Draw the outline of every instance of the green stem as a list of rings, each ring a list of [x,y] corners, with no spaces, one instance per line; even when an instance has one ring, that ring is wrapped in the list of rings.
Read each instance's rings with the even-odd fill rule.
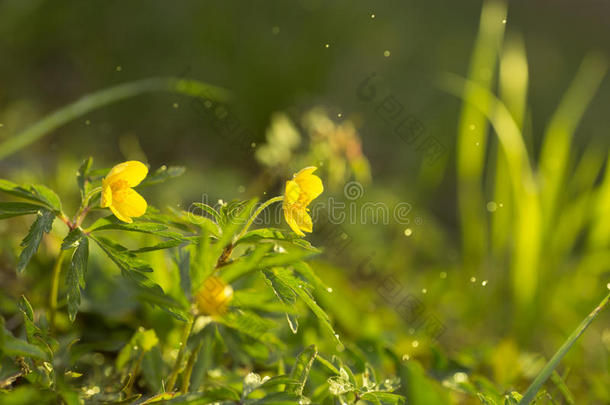
[[[89,112],[118,101],[144,93],[160,91],[174,92],[196,97],[208,97],[220,101],[228,100],[228,91],[196,80],[171,78],[149,78],[121,84],[86,95],[74,102],[53,112],[25,130],[10,137],[0,144],[0,160],[14,153],[61,126],[72,120]]]
[[[181,391],[182,394],[187,394],[190,384],[191,377],[195,362],[203,346],[203,338],[201,338],[195,349],[191,354],[188,359],[185,371],[183,375]]]
[[[576,341],[583,333],[603,308],[607,305],[610,300],[610,294],[608,294],[601,302],[581,323],[572,333],[560,348],[553,356],[541,371],[526,391],[519,405],[528,405],[535,397],[535,396],[541,387],[550,376],[559,363]]]
[[[102,191],[102,187],[96,187],[87,194],[84,198],[80,208],[75,217],[73,222],[75,227],[79,227],[82,223],[87,214],[91,208],[89,205],[91,198]]]
[[[187,349],[187,343],[189,338],[192,331],[193,326],[195,317],[191,316],[185,325],[182,335],[179,352],[165,388],[167,392],[172,392],[174,388],[177,378],[181,370],[182,363]]]
[[[50,326],[51,330],[55,330],[56,326],[57,299],[59,286],[59,282],[61,270],[62,263],[67,251],[62,249],[59,253],[56,260],[53,268],[52,277],[51,288],[49,300],[49,308],[50,312],[49,317]]]
[[[238,240],[245,234],[256,218],[265,208],[272,204],[276,202],[282,201],[284,197],[282,196],[278,196],[268,200],[259,206],[258,208],[250,218],[246,224],[245,226],[237,237],[236,240]]]

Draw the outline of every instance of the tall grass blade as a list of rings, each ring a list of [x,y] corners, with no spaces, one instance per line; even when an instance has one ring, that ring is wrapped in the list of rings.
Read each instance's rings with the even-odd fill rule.
[[[53,112],[33,125],[0,143],[0,160],[5,158],[39,139],[59,127],[76,118],[94,110],[124,99],[148,92],[162,91],[179,93],[191,96],[208,97],[222,102],[228,98],[228,92],[223,89],[194,80],[170,78],[150,78],[118,85],[89,94],[72,103]]]
[[[522,400],[518,403],[521,405],[528,405],[535,397],[535,396],[542,386],[551,375],[560,362],[577,340],[584,332],[599,313],[607,304],[610,300],[610,294],[608,294],[601,302],[581,323],[572,333],[560,348],[553,356],[541,371],[526,391]]]

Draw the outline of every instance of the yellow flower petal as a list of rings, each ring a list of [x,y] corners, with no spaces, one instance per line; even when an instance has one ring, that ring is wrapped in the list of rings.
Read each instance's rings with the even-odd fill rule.
[[[113,195],[112,205],[110,205],[110,209],[118,219],[129,223],[133,222],[131,218],[141,216],[145,214],[147,207],[147,202],[143,197],[134,190],[130,188],[126,188],[115,192]]]
[[[102,185],[112,185],[115,181],[124,180],[128,187],[134,187],[140,183],[148,174],[148,167],[141,162],[137,161],[126,161],[113,167],[104,180]]]
[[[294,215],[293,215],[295,210],[286,205],[283,206],[284,211],[284,215],[286,222],[289,226],[297,235],[301,236],[305,236],[306,235],[302,232]]]
[[[104,181],[103,183],[101,197],[101,207],[104,208],[111,206],[112,202],[112,189],[109,184],[104,184]]]
[[[319,196],[324,190],[322,181],[318,176],[311,174],[318,168],[314,167],[309,167],[304,169],[303,169],[298,173],[295,176],[294,180],[305,194],[302,200],[304,205],[308,205],[311,201]]]
[[[293,215],[293,217],[297,224],[300,229],[306,232],[311,233],[313,229],[313,224],[311,216],[304,210],[297,210]]]
[[[301,189],[298,184],[294,180],[290,180],[286,182],[286,185],[284,199],[284,203],[289,205],[293,204],[298,201],[299,197],[301,193]]]

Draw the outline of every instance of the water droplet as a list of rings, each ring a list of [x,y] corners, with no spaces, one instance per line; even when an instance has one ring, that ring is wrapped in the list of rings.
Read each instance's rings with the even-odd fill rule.
[[[453,375],[454,380],[458,383],[463,383],[467,381],[468,377],[466,373],[462,372],[458,372]]]
[[[280,31],[280,30],[279,26],[276,26],[272,27],[272,32],[274,35],[278,35]]]
[[[333,291],[334,290],[330,287],[328,287],[327,290],[327,292],[332,293]]]
[[[610,283],[607,284],[607,289],[610,290]]]
[[[423,294],[427,294],[427,289],[425,288],[423,288],[422,291]]]
[[[487,203],[486,207],[488,212],[495,212],[497,209],[497,203],[493,202],[495,201],[491,201]]]
[[[342,113],[338,113],[337,116],[339,118],[343,117],[342,116]]]
[[[91,121],[90,120],[86,120],[85,123],[85,125],[90,125],[91,123]]]
[[[470,124],[469,127],[470,130],[475,130],[476,126],[475,124]]]
[[[383,54],[384,54],[384,58],[385,56],[386,58],[390,56],[391,54],[389,50],[385,50]]]
[[[122,66],[118,65],[119,66],[116,66],[115,70],[118,72],[122,71]]]
[[[476,145],[477,147],[480,146],[480,142],[476,142]]]
[[[481,284],[484,288],[487,284],[489,282],[486,280],[485,280],[481,282]]]
[[[475,278],[474,276],[470,278],[470,282],[475,283],[476,281],[476,276]]]
[[[408,237],[412,235],[412,229],[410,228],[406,228],[404,231],[405,236],[407,236]]]
[[[501,208],[504,206],[503,203],[499,203],[498,206]]]
[[[256,147],[256,143],[254,142],[252,142],[251,145],[252,148],[255,148]]]
[[[444,272],[444,271],[440,273],[439,277],[442,279],[446,279],[447,277],[447,272]]]
[[[330,45],[328,42],[326,45],[325,43],[325,48],[329,48],[330,46]]]
[[[0,128],[4,127],[4,124],[2,123],[0,123]]]
[[[504,24],[506,24],[507,20],[505,19],[503,19],[502,22]]]
[[[414,340],[412,343],[412,347],[416,348],[420,345],[419,344],[418,340]]]
[[[177,109],[178,107],[179,109],[179,104],[176,102],[173,103],[173,108]]]

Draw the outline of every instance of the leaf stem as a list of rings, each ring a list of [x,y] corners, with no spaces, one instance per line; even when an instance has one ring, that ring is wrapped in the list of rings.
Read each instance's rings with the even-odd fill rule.
[[[49,319],[51,331],[56,329],[57,295],[58,297],[59,281],[61,272],[61,268],[63,260],[68,250],[61,249],[57,257],[53,268],[52,275],[51,287],[49,299],[49,312],[50,310]]]
[[[277,196],[266,201],[258,207],[258,208],[254,213],[249,219],[245,226],[242,230],[238,235],[236,239],[237,240],[238,240],[245,234],[256,218],[262,211],[270,205],[276,202],[283,201],[284,197],[282,196]]]
[[[173,368],[168,380],[166,387],[166,392],[172,392],[174,388],[177,378],[181,370],[181,366],[187,349],[187,343],[193,328],[194,321],[195,317],[191,315],[188,320],[184,327],[180,344],[180,349]]]
[[[541,371],[526,391],[519,405],[528,405],[535,397],[535,396],[541,387],[546,381],[548,379],[559,363],[576,341],[584,332],[591,323],[597,316],[602,309],[607,305],[610,300],[610,292],[601,302],[581,323],[572,333]]]
[[[284,196],[278,196],[268,200],[259,206],[258,208],[250,218],[242,230],[237,236],[234,240],[234,242],[226,246],[223,251],[216,264],[215,269],[217,269],[225,265],[229,259],[237,241],[245,234],[256,218],[265,208],[272,204],[283,200]]]

